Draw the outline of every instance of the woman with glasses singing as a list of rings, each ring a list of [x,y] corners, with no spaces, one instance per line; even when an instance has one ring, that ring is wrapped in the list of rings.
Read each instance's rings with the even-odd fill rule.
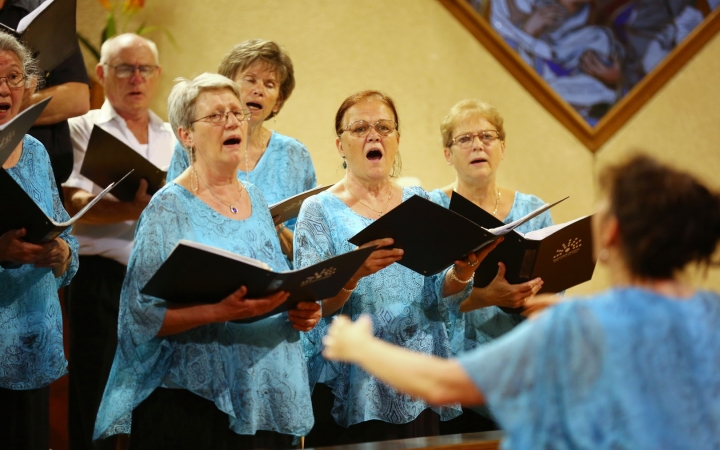
[[[497,181],[498,170],[505,156],[505,133],[502,116],[493,105],[474,99],[466,99],[455,104],[441,123],[440,128],[446,161],[456,169],[456,181],[444,188],[431,191],[430,196],[433,201],[445,207],[449,207],[452,191],[456,192],[505,223],[509,223],[520,218],[544,204],[538,197],[498,186]],[[460,305],[461,314],[450,318],[448,326],[453,337],[453,355],[471,350],[504,334],[522,321],[523,317],[520,313],[508,312],[500,308],[521,309],[526,299],[534,295],[542,286],[542,280],[538,278],[516,285],[509,284],[504,277],[505,266],[500,262],[496,277],[486,286],[474,285],[471,294]],[[465,408],[463,416],[441,425],[442,434],[492,430],[497,428],[486,411],[480,409],[480,415]],[[523,233],[553,225],[550,212],[546,212],[520,226],[517,230]]]
[[[131,433],[131,448],[144,449],[167,448],[291,448],[293,438],[307,434],[313,423],[308,378],[298,330],[309,331],[320,319],[320,307],[314,302],[301,303],[294,309],[246,325],[230,322],[267,313],[288,298],[282,291],[262,299],[246,299],[244,286],[217,304],[175,305],[139,292],[181,239],[193,240],[268,263],[275,272],[288,270],[266,203],[258,188],[237,178],[237,172],[243,161],[250,113],[244,109],[237,84],[218,74],[203,74],[190,81],[179,81],[169,96],[168,114],[174,132],[188,153],[191,166],[155,194],[140,219],[121,297],[117,351],[95,426],[95,439],[119,433]]]
[[[289,98],[295,86],[294,71],[292,61],[284,49],[274,42],[255,38],[238,44],[224,57],[217,72],[235,81],[241,87],[241,97],[251,115],[248,132],[248,144],[239,167],[238,177],[259,187],[269,205],[275,203],[315,187],[317,183],[315,171],[309,152],[304,145],[297,140],[266,128],[265,122],[276,116]],[[295,218],[284,224],[276,224],[283,251],[288,258],[292,258],[293,233]],[[189,166],[189,158],[178,143],[166,179],[172,180]]]
[[[387,238],[366,243],[379,247],[337,296],[323,301],[323,319],[318,327],[303,336],[313,392],[316,426],[306,440],[307,446],[321,446],[433,435],[437,435],[439,419],[448,420],[460,414],[459,405],[433,406],[421,400],[405,396],[353,366],[324,360],[321,354],[321,340],[334,315],[341,313],[355,318],[362,314],[370,314],[377,325],[376,335],[384,340],[430,355],[450,357],[450,344],[441,312],[447,308],[458,308],[458,304],[448,304],[445,297],[462,292],[469,294],[468,287],[477,266],[478,255],[472,254],[442,273],[426,277],[396,263],[402,258],[402,250],[393,248],[393,239]],[[413,195],[429,197],[420,187],[403,188],[392,181],[400,169],[398,116],[392,99],[379,91],[363,91],[350,96],[342,103],[335,117],[336,147],[346,169],[345,177],[328,190],[305,201],[299,214],[295,236],[295,262],[299,268],[355,249],[348,239]]]
[[[70,229],[65,230],[60,236],[46,243],[31,243],[24,240],[26,229],[4,230],[0,237],[0,335],[0,406],[2,411],[0,423],[0,437],[3,449],[47,449],[49,445],[49,385],[67,373],[67,362],[64,354],[61,309],[57,289],[68,284],[78,269],[78,244]],[[27,134],[7,157],[1,160],[3,175],[13,179],[49,217],[58,222],[70,219],[61,203],[47,152],[41,143]],[[10,35],[0,32],[0,124],[6,124],[18,115],[24,100],[34,92],[42,75],[29,51]],[[4,210],[0,214],[13,215],[12,211]]]

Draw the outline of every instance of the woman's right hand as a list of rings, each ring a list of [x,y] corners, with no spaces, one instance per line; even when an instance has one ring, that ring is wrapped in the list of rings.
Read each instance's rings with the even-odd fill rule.
[[[350,280],[356,283],[362,278],[366,276],[371,275],[392,264],[401,260],[404,252],[402,249],[392,248],[385,248],[392,245],[395,241],[391,238],[384,238],[368,242],[358,248],[366,248],[372,246],[377,246],[376,250],[372,252],[360,268]]]
[[[21,239],[27,234],[25,228],[16,230],[9,230],[0,237],[0,261],[22,264],[29,264],[41,260],[47,256],[59,244],[54,240],[46,243],[36,244],[27,242]]]
[[[215,322],[223,322],[250,318],[270,312],[284,302],[289,297],[289,293],[283,291],[279,291],[264,298],[258,298],[250,299],[244,298],[247,292],[247,288],[243,286],[216,304],[216,318]]]
[[[500,261],[496,276],[489,285],[483,288],[474,288],[469,298],[461,303],[460,308],[460,312],[467,312],[485,307],[496,306],[510,308],[519,308],[523,306],[528,298],[532,298],[541,288],[543,284],[542,279],[538,278],[519,284],[510,284],[505,278],[506,266]]]

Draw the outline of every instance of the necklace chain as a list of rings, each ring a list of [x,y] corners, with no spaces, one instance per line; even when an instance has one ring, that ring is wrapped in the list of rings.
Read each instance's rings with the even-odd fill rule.
[[[378,213],[381,217],[387,210],[392,194],[392,186],[390,186],[388,197],[383,209],[379,211],[369,206],[363,202],[356,196],[352,193],[346,180],[345,182],[345,186],[350,195],[362,205],[373,212]]]
[[[205,187],[212,195],[216,200],[225,206],[229,208],[231,213],[237,214],[238,210],[235,206],[242,198],[242,192],[243,188],[242,183],[238,182],[238,187],[239,197],[236,201],[231,204],[228,204],[221,200],[219,196],[213,191],[205,181],[199,174],[193,164],[193,173],[195,174],[196,178],[200,180]],[[197,194],[198,190],[197,181],[196,182],[195,191]]]
[[[499,188],[495,188],[497,189],[496,194],[496,200],[494,209],[492,214],[495,215],[496,215],[498,209],[500,197],[501,195]]]

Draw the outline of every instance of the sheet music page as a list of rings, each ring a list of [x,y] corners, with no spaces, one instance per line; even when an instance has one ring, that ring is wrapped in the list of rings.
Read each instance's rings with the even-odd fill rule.
[[[524,235],[525,238],[535,240],[541,240],[559,230],[573,223],[583,219],[588,216],[584,216],[568,222],[567,222],[547,227],[529,232]]]
[[[46,9],[52,4],[54,0],[47,0],[34,10],[22,19],[20,21],[18,25],[17,32],[21,34],[25,31],[30,24],[40,13]]]

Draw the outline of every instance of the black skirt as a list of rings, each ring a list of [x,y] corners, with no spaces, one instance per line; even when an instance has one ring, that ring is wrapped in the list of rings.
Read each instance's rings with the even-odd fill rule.
[[[27,390],[13,390],[0,388],[0,448],[7,450],[47,450],[49,446],[49,387]]]

